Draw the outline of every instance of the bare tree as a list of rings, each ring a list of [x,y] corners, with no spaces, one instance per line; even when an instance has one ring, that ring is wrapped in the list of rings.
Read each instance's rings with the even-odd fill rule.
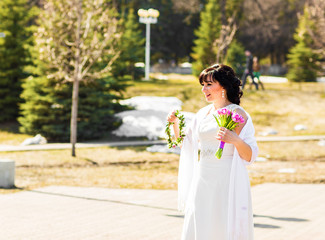
[[[216,62],[219,63],[224,61],[224,57],[226,56],[226,50],[231,43],[233,39],[238,28],[236,23],[235,20],[236,13],[235,11],[232,17],[228,19],[226,24],[222,24],[219,37],[214,41],[213,46],[216,53]]]
[[[186,12],[196,13],[203,9],[201,8],[204,6],[201,6],[200,0],[172,0],[173,4],[173,9],[176,11],[181,12],[188,11]]]
[[[75,147],[77,140],[78,98],[79,90],[79,83],[82,81],[89,81],[98,79],[108,74],[114,61],[115,61],[119,54],[116,48],[116,42],[120,36],[117,28],[118,22],[114,8],[111,7],[108,0],[48,0],[44,5],[44,11],[40,14],[38,30],[36,34],[36,40],[39,51],[40,59],[46,62],[48,67],[46,71],[49,78],[53,78],[57,80],[59,85],[65,82],[73,82],[70,135],[70,141],[72,145],[72,156],[76,156]]]
[[[307,4],[306,6],[309,13],[309,17],[315,24],[312,29],[311,25],[307,30],[309,34],[313,40],[313,48],[316,53],[320,54],[323,59],[325,59],[325,1],[323,0],[310,0]]]
[[[298,23],[297,13],[303,12],[303,7],[306,0],[248,0],[244,0],[243,11],[244,18],[240,25],[238,32],[239,34],[239,38],[246,48],[250,49],[253,53],[257,53],[261,57],[270,57],[272,64],[281,64],[285,62],[288,51],[294,44],[293,35]]]

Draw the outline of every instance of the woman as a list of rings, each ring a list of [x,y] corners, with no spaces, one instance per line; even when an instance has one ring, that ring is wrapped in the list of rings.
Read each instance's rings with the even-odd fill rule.
[[[260,79],[261,74],[260,71],[260,66],[258,58],[255,56],[253,59],[253,76],[255,79],[256,77],[258,81],[257,81],[260,86],[261,84],[261,87],[264,91],[264,86]],[[250,84],[250,89],[252,85],[253,84]]]
[[[240,81],[235,75],[233,69],[225,65],[215,65],[206,69],[200,74],[199,79],[206,101],[212,103],[199,111],[186,132],[181,151],[178,181],[178,193],[179,209],[185,211],[185,216],[182,236],[182,240],[253,240],[253,217],[252,213],[249,180],[245,165],[250,164],[255,160],[258,150],[254,134],[254,128],[249,114],[239,106],[242,94]],[[238,125],[233,132],[219,126],[212,115],[220,108],[227,108],[240,114],[245,118],[245,122]],[[174,131],[177,138],[179,135],[178,121],[173,112],[168,115],[168,122],[174,122]],[[217,150],[221,140],[226,143],[221,159],[217,159],[214,155]],[[198,159],[199,144],[200,146],[200,158]]]

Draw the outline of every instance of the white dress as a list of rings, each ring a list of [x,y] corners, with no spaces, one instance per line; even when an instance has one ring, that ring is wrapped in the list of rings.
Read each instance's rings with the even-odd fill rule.
[[[228,204],[229,186],[230,174],[234,151],[234,145],[226,143],[223,152],[221,159],[216,158],[215,155],[220,143],[216,138],[219,127],[212,114],[216,114],[216,111],[210,113],[202,119],[198,127],[198,137],[201,147],[200,156],[198,166],[198,175],[191,198],[192,198],[191,203],[185,214],[184,225],[183,227],[182,240],[226,240],[228,232]]]
[[[227,108],[233,111],[237,109],[244,111],[247,116],[246,122],[239,135],[244,142],[249,145],[252,151],[251,161],[247,161],[241,158],[236,148],[231,144],[226,143],[221,159],[217,159],[214,155],[219,145],[219,141],[215,138],[218,131],[218,126],[210,111],[214,105],[211,104],[199,110],[195,117],[186,131],[186,135],[183,142],[180,156],[178,178],[178,209],[185,213],[184,226],[181,240],[253,240],[253,217],[251,199],[249,178],[247,173],[246,166],[254,162],[258,153],[258,147],[254,136],[255,132],[252,120],[249,114],[242,108],[235,104],[228,105]],[[200,159],[198,159],[198,152],[201,148]]]

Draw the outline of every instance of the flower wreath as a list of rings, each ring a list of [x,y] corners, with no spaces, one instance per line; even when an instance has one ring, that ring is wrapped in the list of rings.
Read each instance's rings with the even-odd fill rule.
[[[184,131],[183,133],[183,129],[185,126],[185,121],[184,115],[179,112],[179,110],[178,109],[175,113],[175,115],[179,120],[179,134],[180,136],[174,141],[172,141],[171,133],[170,128],[170,126],[174,124],[174,122],[167,122],[165,132],[167,136],[167,141],[169,149],[170,148],[175,148],[175,147],[180,145],[182,142],[185,136]]]

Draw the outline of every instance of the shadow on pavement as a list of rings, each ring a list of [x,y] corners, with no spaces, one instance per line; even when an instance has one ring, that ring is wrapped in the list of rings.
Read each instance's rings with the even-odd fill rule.
[[[254,213],[254,217],[261,217],[268,218],[276,220],[285,221],[290,221],[299,222],[310,221],[307,219],[294,218],[280,217],[276,217],[261,215],[255,215]]]
[[[264,228],[273,229],[282,228],[280,226],[265,224],[256,224],[255,222],[254,227],[255,228]]]
[[[73,198],[85,200],[95,201],[106,202],[114,203],[140,207],[150,208],[163,210],[174,211],[178,211],[175,209],[171,208],[167,208],[163,207],[140,204],[129,202],[114,200],[107,199],[103,199],[88,197],[71,195],[58,193],[54,193],[37,190],[27,190],[27,191],[35,193],[51,195],[55,196],[59,196]]]
[[[171,217],[180,218],[184,218],[184,215],[172,215],[168,214],[165,216]]]

